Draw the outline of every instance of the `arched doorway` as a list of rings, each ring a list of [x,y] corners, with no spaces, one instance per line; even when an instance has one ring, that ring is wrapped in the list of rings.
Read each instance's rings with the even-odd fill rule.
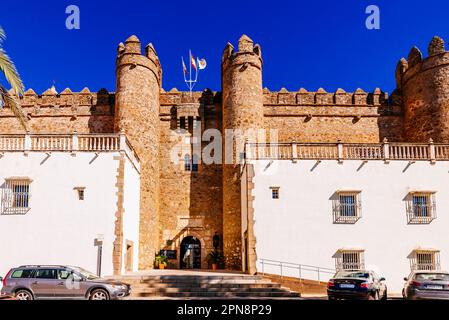
[[[180,254],[180,260],[181,258],[180,265],[181,269],[201,269],[201,243],[199,239],[191,236],[188,236],[183,239],[181,243]]]

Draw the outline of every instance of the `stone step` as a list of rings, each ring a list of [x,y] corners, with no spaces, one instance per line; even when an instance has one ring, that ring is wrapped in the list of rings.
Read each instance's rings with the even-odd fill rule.
[[[185,298],[252,298],[256,299],[287,298],[299,298],[300,294],[289,290],[283,287],[278,283],[273,282],[260,276],[242,275],[155,275],[151,276],[139,275],[127,275],[113,278],[130,284],[132,289],[131,298]]]
[[[230,282],[228,283],[237,282],[250,282],[267,281],[261,277],[211,277],[189,277],[179,276],[177,277],[162,278],[156,277],[121,277],[107,278],[113,280],[118,280],[128,282],[187,282],[191,283],[200,282]]]
[[[263,298],[282,297],[286,297],[299,298],[300,296],[298,293],[286,291],[276,292],[239,292],[241,291],[233,292],[210,292],[206,291],[204,292],[168,292],[161,295],[157,293],[147,293],[143,292],[135,293],[131,294],[131,297],[158,297],[162,296],[167,297],[187,297],[191,298],[196,297],[221,297],[225,298],[240,297],[252,297]]]
[[[141,283],[133,284],[131,283],[132,288],[136,290],[147,288],[207,288],[222,288],[226,289],[231,288],[246,288],[250,287],[255,288],[279,288],[282,286],[277,283],[260,283],[248,284],[236,283],[232,284],[226,283],[218,283],[210,284],[206,283],[200,284],[196,284],[192,285],[192,284],[181,283],[175,284],[177,283],[154,283],[156,284]]]
[[[244,288],[239,287],[229,288],[175,288],[177,287],[169,288],[154,288],[150,287],[144,288],[136,288],[132,287],[132,292],[141,293],[157,293],[162,294],[172,292],[193,292],[191,293],[198,292],[283,292],[287,291],[283,288],[272,288],[268,287],[264,288],[254,288],[250,287]]]

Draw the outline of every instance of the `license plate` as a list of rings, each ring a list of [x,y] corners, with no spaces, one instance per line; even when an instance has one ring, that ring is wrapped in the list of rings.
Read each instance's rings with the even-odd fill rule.
[[[356,287],[355,286],[354,284],[340,284],[340,288],[352,289]]]
[[[442,290],[443,288],[443,286],[439,285],[427,285],[426,287],[427,289],[436,290]]]

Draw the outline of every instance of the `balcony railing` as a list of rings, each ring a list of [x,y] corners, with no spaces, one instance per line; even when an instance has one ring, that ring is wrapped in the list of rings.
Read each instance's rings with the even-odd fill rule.
[[[391,143],[386,140],[382,143],[365,144],[343,143],[274,143],[270,144],[260,143],[246,143],[245,150],[246,159],[251,160],[312,160],[337,160],[341,161],[346,160],[382,160],[386,161],[395,160],[422,161],[445,161],[449,160],[449,144],[435,144],[431,139],[428,144]]]
[[[80,152],[114,152],[123,151],[138,167],[140,161],[138,156],[134,150],[126,137],[124,133],[112,134],[77,134],[76,132],[72,134],[35,134],[13,135],[0,135],[0,153],[9,152]]]

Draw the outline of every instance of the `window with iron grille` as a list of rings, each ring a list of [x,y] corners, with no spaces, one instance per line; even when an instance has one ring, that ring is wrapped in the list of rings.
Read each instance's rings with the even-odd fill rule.
[[[277,199],[275,200],[279,199],[280,195],[279,190],[280,192],[280,188],[278,187],[271,187],[272,199]]]
[[[1,213],[4,215],[25,214],[29,211],[30,207],[30,186],[31,180],[28,178],[7,178],[2,186]]]
[[[409,224],[428,224],[432,222],[436,217],[436,209],[435,192],[413,192],[408,195],[406,203],[407,203],[407,220]]]
[[[187,171],[191,171],[192,168],[191,165],[190,155],[186,154],[185,153],[184,160],[184,170]]]
[[[411,269],[413,271],[419,270],[432,271],[440,270],[440,252],[437,250],[430,249],[428,250],[414,250],[409,257],[410,261]]]
[[[339,224],[353,224],[357,222],[361,217],[361,195],[360,191],[339,191],[334,198],[333,203],[333,217],[334,223]]]
[[[343,270],[360,270],[365,268],[364,263],[364,250],[338,250],[335,256],[336,262],[336,269],[340,271]]]

